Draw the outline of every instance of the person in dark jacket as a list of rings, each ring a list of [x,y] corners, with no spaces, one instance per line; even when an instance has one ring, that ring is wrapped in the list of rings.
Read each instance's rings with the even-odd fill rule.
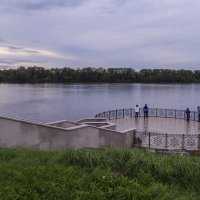
[[[186,110],[186,120],[189,121],[190,119],[190,113],[191,113],[188,107]]]
[[[200,106],[197,107],[198,118],[198,122],[200,122]]]
[[[148,116],[149,110],[147,105],[146,103],[143,109],[144,114],[144,118],[148,118]]]

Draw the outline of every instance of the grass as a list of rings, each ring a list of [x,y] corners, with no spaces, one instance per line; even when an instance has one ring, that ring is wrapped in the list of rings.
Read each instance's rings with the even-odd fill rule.
[[[144,150],[134,149],[109,148],[104,150],[82,150],[50,151],[50,152],[19,149],[0,149],[0,199],[10,200],[33,199],[56,199],[60,200],[67,199],[71,200],[76,199],[91,199],[100,200],[107,199],[126,200],[130,199],[139,200],[193,200],[200,199],[200,157],[183,157],[176,155],[161,155],[152,153]]]

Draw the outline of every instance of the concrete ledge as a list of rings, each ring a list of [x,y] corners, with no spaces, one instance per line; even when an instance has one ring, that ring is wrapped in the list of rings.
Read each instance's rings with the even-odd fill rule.
[[[126,129],[119,132],[123,133],[126,133],[132,131],[136,131],[136,128],[129,128],[131,129]]]
[[[86,124],[80,124],[82,125],[78,125],[73,127],[66,128],[66,130],[71,131],[69,130],[74,130],[84,128],[89,126]]]
[[[43,127],[51,128],[53,129],[66,130],[65,128],[59,127],[54,126],[43,123],[33,121],[17,118],[13,118],[6,116],[0,116],[0,120],[2,119],[9,120],[15,122],[19,122],[28,124],[33,125],[35,125]]]
[[[78,121],[75,122],[79,123],[92,122],[107,122],[107,119],[105,118],[84,118]]]
[[[82,124],[74,122],[73,122],[65,120],[60,120],[62,121],[59,121],[47,123],[45,124],[57,127],[65,128],[77,126]]]
[[[73,122],[68,120],[58,120],[60,121],[56,121],[45,123],[47,125],[52,125],[66,122],[74,124],[79,125],[80,123]]]

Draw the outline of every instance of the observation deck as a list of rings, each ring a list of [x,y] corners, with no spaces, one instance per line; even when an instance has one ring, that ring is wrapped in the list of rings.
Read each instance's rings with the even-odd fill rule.
[[[101,118],[105,118],[110,121],[116,124],[116,130],[121,131],[125,129],[134,128],[136,129],[134,137],[134,146],[138,146],[143,147],[156,149],[175,150],[200,150],[200,122],[198,122],[198,113],[192,110],[190,116],[190,121],[186,121],[186,112],[183,110],[170,109],[150,108],[149,111],[148,118],[144,118],[143,109],[140,109],[138,118],[135,118],[135,112],[133,108],[127,109],[111,110],[99,114],[95,117]]]

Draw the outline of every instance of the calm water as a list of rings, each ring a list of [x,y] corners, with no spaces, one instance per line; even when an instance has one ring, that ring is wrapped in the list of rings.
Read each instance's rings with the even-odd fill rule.
[[[41,122],[47,122],[60,120],[64,119],[75,120],[88,116],[93,116],[100,112],[107,110],[132,107],[136,104],[142,107],[146,102],[150,107],[154,107],[184,109],[188,107],[192,110],[196,110],[196,108],[200,103],[200,84],[167,84],[169,85],[161,84],[33,84],[25,84],[21,85],[15,84],[0,84],[0,114],[28,119]]]

